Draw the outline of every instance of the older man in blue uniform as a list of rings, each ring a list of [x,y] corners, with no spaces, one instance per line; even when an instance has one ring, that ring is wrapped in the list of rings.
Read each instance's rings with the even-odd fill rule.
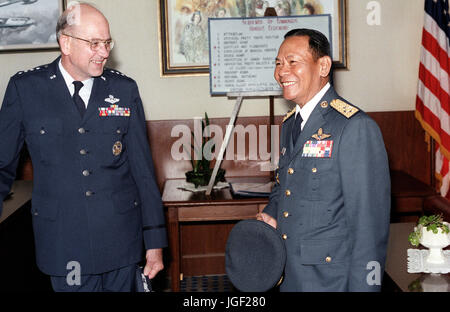
[[[286,243],[287,257],[284,280],[280,287],[280,291],[379,291],[384,268],[388,238],[390,210],[390,181],[387,157],[381,133],[375,122],[362,111],[339,96],[329,82],[331,64],[330,49],[327,38],[319,32],[307,29],[295,29],[286,34],[276,59],[275,78],[282,88],[284,98],[296,102],[296,107],[284,118],[281,134],[281,154],[277,171],[276,184],[271,194],[269,204],[257,218],[277,227]]]
[[[0,141],[3,146],[0,150],[0,207],[14,179],[20,150],[25,141],[31,156],[34,173],[34,185],[32,197],[32,211],[38,268],[50,276],[55,291],[132,291],[134,287],[137,263],[146,258],[144,273],[151,279],[163,268],[162,249],[168,244],[161,198],[155,180],[152,160],[147,138],[144,111],[135,81],[114,70],[103,69],[114,43],[111,39],[108,22],[101,12],[88,4],[78,4],[68,8],[59,19],[57,28],[61,57],[50,64],[18,73],[10,79],[0,113]]]

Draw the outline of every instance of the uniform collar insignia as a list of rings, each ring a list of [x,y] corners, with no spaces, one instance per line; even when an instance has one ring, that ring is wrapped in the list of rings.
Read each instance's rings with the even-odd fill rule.
[[[106,102],[113,104],[114,104],[120,101],[120,99],[116,98],[112,95],[109,95],[109,97],[105,99],[105,103]]]
[[[320,127],[317,133],[317,134],[312,135],[312,139],[313,138],[320,141],[330,137],[332,135],[328,134],[325,134],[323,133],[323,129],[321,128]]]

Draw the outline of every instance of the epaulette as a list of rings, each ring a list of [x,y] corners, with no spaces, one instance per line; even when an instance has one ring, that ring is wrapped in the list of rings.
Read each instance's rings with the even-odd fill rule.
[[[282,123],[292,116],[296,111],[296,107],[295,106],[292,110],[287,113],[282,122]]]
[[[126,75],[114,69],[106,68],[105,67],[105,72],[107,72],[118,75],[125,77],[129,78]]]
[[[122,73],[121,72],[114,69],[109,68],[105,68],[103,73],[100,78],[104,80],[105,82],[107,79],[108,78],[113,78],[111,79],[118,78],[122,78],[128,81],[133,81],[133,82],[135,81],[131,78]]]
[[[331,108],[332,107],[347,118],[351,118],[354,115],[359,111],[359,109],[343,101],[338,99],[334,99],[330,104]]]
[[[48,68],[48,65],[40,65],[42,66],[38,66],[27,70],[17,72],[14,76],[20,76],[26,73],[29,73],[38,71]]]

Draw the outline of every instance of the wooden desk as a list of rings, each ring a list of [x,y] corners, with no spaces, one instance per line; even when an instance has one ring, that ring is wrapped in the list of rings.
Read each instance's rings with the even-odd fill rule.
[[[416,248],[409,243],[408,236],[413,230],[415,223],[392,223],[390,226],[390,232],[385,271],[400,290],[404,292],[429,291],[437,290],[442,291],[450,291],[450,274],[410,273],[407,272],[407,250],[411,248]]]
[[[186,276],[200,273],[205,274],[224,273],[225,243],[232,226],[239,220],[255,218],[257,213],[263,209],[268,202],[268,198],[244,198],[234,199],[229,188],[214,190],[209,197],[205,197],[205,192],[195,193],[178,189],[186,182],[182,179],[173,179],[165,182],[162,198],[164,205],[167,209],[169,244],[171,259],[169,267],[172,291],[179,291],[179,284],[184,272]],[[190,235],[192,227],[203,227],[204,231],[194,237]],[[226,180],[233,181],[255,181],[255,178],[234,178]],[[258,181],[268,181],[268,178],[262,178]],[[220,222],[233,220],[230,224]]]
[[[0,224],[7,218],[31,199],[32,191],[32,185],[33,185],[32,181],[16,180],[13,184],[11,190],[13,194],[10,199],[5,200],[3,203],[3,210],[0,216]]]

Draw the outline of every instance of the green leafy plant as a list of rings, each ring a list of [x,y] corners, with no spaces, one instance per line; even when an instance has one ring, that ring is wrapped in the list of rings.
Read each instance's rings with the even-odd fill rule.
[[[422,280],[421,282],[422,277],[419,277],[419,278],[415,280],[408,285],[408,290],[411,292],[423,292],[422,284]]]
[[[192,183],[197,187],[199,186],[208,185],[210,179],[214,168],[211,168],[212,162],[211,155],[205,153],[205,146],[211,138],[209,131],[208,132],[210,123],[209,118],[205,111],[205,117],[204,122],[202,119],[201,128],[201,142],[197,142],[195,139],[195,134],[191,131],[192,136],[194,139],[194,143],[191,143],[192,150],[194,151],[194,157],[190,157],[191,164],[193,169],[185,173],[186,177],[186,181]],[[215,183],[221,181],[225,181],[225,170],[220,168],[219,169],[215,179]],[[211,153],[214,153],[215,149],[215,144],[211,148]],[[195,155],[201,155],[201,159],[196,159]],[[206,129],[206,136],[202,136]]]
[[[431,231],[435,234],[438,234],[440,229],[442,233],[448,234],[450,231],[449,227],[444,223],[442,214],[438,215],[423,216],[418,220],[418,225],[413,232],[409,234],[408,239],[412,245],[417,246],[420,244],[421,234],[421,229],[426,227],[427,231]]]

